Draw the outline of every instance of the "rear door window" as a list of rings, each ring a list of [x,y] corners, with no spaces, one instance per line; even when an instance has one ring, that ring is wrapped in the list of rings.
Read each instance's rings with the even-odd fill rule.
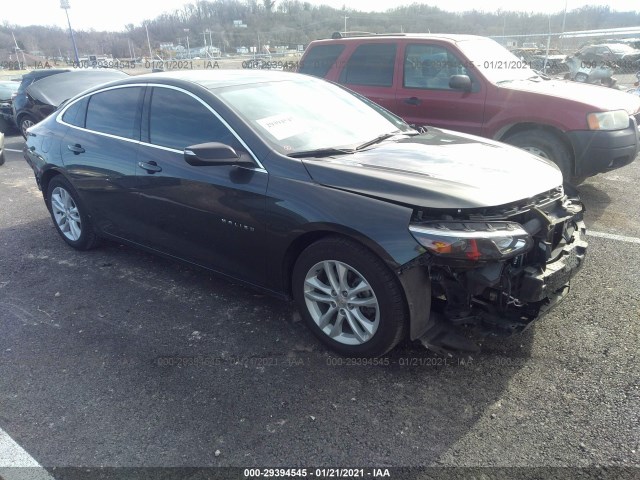
[[[326,76],[331,67],[335,64],[337,59],[343,51],[346,45],[342,44],[329,44],[327,45],[320,45],[312,47],[306,55],[299,68],[299,73],[307,74],[322,78]]]
[[[395,43],[374,43],[370,44],[363,44],[357,47],[347,62],[340,76],[340,84],[353,85],[390,87],[393,85],[394,71],[397,46]]]
[[[140,97],[143,90],[142,87],[123,87],[94,94],[90,98],[86,116],[86,129],[130,139],[139,139],[139,128],[137,124],[140,117]]]

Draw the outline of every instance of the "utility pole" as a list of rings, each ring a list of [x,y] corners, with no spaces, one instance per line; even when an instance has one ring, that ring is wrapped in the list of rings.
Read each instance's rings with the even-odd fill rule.
[[[79,57],[77,48],[73,31],[70,22],[68,11],[70,8],[69,0],[60,0],[60,8],[64,9],[67,17],[69,30],[73,46],[75,57],[76,64],[79,66],[80,62],[79,61]]]
[[[344,16],[344,32],[346,36],[347,28],[347,19],[349,18],[348,16]]]
[[[145,27],[148,44],[148,47],[150,55],[150,62],[154,61],[153,60],[153,55],[150,42],[149,34],[147,24],[145,24]]]
[[[563,41],[563,37],[565,29],[567,10],[567,6],[568,0],[565,0],[564,12],[563,17],[561,32],[561,35],[559,39],[559,48],[563,47],[562,46]]]
[[[19,48],[13,32],[12,30],[12,36],[14,41],[16,56],[17,61],[19,62],[19,52],[22,52],[23,62],[24,67],[22,68],[26,68],[26,59],[23,50]]]
[[[191,59],[191,56],[189,42],[189,33],[190,29],[186,28],[182,29],[185,31],[186,35],[187,48],[188,54],[188,58]]]
[[[207,56],[210,57],[212,56],[211,51],[212,49],[213,51],[213,44],[211,34],[212,33],[210,29],[206,29],[204,33],[208,33],[209,35],[210,44],[209,45],[209,49],[205,52],[207,52]],[[205,47],[206,45],[206,40],[205,42]]]

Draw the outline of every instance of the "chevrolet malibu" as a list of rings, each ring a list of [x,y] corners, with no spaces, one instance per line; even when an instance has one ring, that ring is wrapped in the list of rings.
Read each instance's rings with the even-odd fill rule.
[[[381,107],[334,84],[295,73],[255,71],[193,71],[143,75],[105,84],[74,97],[45,120],[29,129],[24,152],[59,234],[66,243],[79,250],[91,249],[103,237],[194,264],[295,302],[311,331],[330,348],[347,356],[380,356],[404,339],[418,340],[437,351],[473,348],[466,333],[476,330],[486,335],[509,335],[523,330],[568,294],[570,280],[582,265],[586,251],[583,206],[570,186],[563,187],[560,170],[548,160],[497,142],[434,128],[416,131]]]

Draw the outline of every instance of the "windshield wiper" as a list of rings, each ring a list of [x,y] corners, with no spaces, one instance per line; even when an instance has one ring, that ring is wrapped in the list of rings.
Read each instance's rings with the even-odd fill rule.
[[[413,135],[420,134],[417,132],[404,132],[398,129],[397,131],[380,135],[375,138],[360,145],[355,150],[361,150],[367,147],[383,141],[390,138],[400,135]]]
[[[326,148],[320,148],[318,149],[295,152],[287,155],[293,158],[316,157],[325,157],[335,155],[353,154],[356,151],[352,149]]]

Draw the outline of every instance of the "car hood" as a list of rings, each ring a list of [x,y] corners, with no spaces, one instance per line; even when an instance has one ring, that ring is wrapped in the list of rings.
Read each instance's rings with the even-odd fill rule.
[[[562,184],[562,176],[558,168],[551,162],[516,148],[474,136],[432,128],[423,135],[383,143],[365,151],[328,158],[302,160],[313,180],[323,185],[416,207],[445,209],[454,208],[478,208],[502,205],[528,198],[553,189]]]
[[[498,84],[500,87],[513,90],[543,94],[562,99],[574,101],[593,108],[594,111],[626,110],[631,115],[640,112],[640,98],[631,96],[625,92],[601,86],[586,84],[578,82],[561,80],[542,80],[538,81],[524,80]]]
[[[65,101],[88,89],[101,84],[128,77],[126,73],[115,70],[98,70],[76,71],[71,71],[48,76],[31,84],[25,91],[33,98],[43,103],[57,107]]]

